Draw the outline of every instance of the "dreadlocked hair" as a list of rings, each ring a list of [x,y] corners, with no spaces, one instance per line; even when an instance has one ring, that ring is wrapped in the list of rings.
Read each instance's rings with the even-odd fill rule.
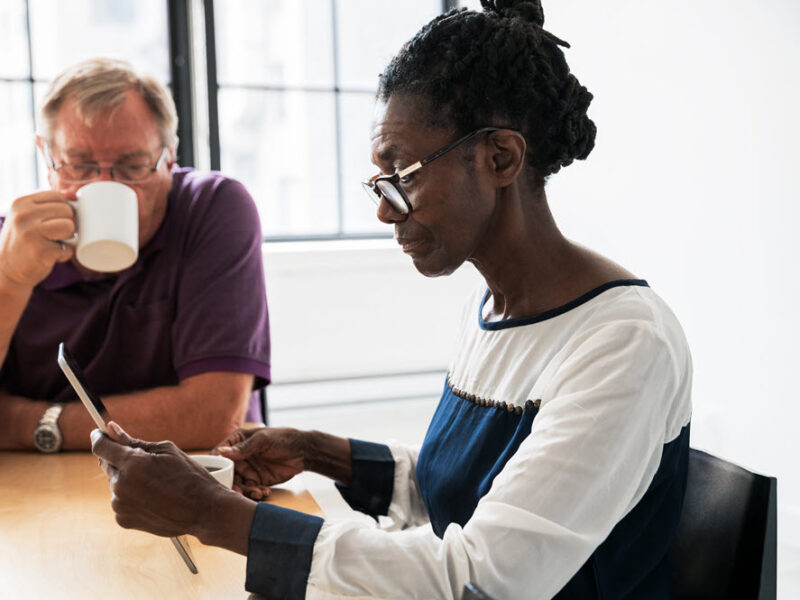
[[[594,147],[596,126],[586,113],[593,96],[570,71],[560,47],[570,45],[543,29],[544,16],[540,0],[481,0],[483,12],[455,9],[433,19],[402,47],[380,76],[377,98],[385,102],[394,94],[418,97],[427,102],[429,123],[450,128],[463,135],[478,128],[491,125],[513,128],[524,134],[527,145],[527,161],[535,170],[538,185],[543,185],[546,177],[557,172],[577,159],[585,159]]]

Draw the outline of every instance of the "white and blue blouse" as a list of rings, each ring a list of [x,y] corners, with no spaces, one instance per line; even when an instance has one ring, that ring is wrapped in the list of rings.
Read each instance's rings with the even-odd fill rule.
[[[421,449],[351,440],[353,482],[339,490],[353,508],[374,516],[387,514],[398,528],[391,531],[351,520],[329,521],[262,503],[258,505],[250,533],[246,589],[268,597],[322,599],[347,598],[458,599],[466,582],[474,581],[495,598],[668,598],[670,589],[667,551],[680,514],[686,477],[691,409],[692,364],[687,342],[674,314],[643,280],[612,281],[553,311],[490,323],[482,317],[488,293],[481,288],[470,301],[440,401]]]

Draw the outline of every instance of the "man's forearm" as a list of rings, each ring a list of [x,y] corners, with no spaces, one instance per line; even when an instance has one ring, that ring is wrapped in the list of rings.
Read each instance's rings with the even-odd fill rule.
[[[102,399],[111,417],[137,438],[155,441],[169,439],[183,449],[207,449],[213,447],[241,424],[249,401],[253,375],[215,372],[196,376],[176,386],[166,386]],[[33,448],[33,432],[49,403],[8,396],[0,396],[0,448]],[[65,405],[58,422],[63,436],[63,450],[87,450],[90,445],[89,434],[96,426],[81,403],[77,401]]]
[[[36,401],[16,396],[12,396],[4,392],[0,392],[0,450],[15,449],[29,449],[34,448],[33,441],[33,433],[39,421],[50,404],[45,401]]]
[[[140,439],[156,441],[169,439],[182,449],[207,449],[214,446],[241,425],[246,412],[252,386],[253,376],[247,374],[214,372],[199,375],[188,379],[179,385],[162,387],[106,398],[104,402],[112,419],[118,422],[130,433]],[[85,449],[89,447],[89,432],[95,427],[83,406],[70,404],[65,409],[60,420],[65,448]]]
[[[5,361],[12,337],[32,293],[32,288],[9,281],[0,274],[0,365],[2,365]]]

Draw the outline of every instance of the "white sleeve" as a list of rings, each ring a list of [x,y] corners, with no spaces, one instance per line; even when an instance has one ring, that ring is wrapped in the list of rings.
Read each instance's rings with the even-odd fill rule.
[[[428,515],[424,505],[416,475],[416,465],[419,452],[419,448],[389,444],[389,448],[395,462],[394,469],[394,485],[392,497],[388,511],[388,515],[394,523],[395,528],[404,528],[408,526],[415,526],[423,524],[429,521]]]
[[[428,525],[395,533],[343,521],[324,523],[315,542],[306,595],[310,599],[353,598],[459,598],[465,582],[475,581],[497,598],[549,598],[560,590],[619,522],[641,499],[656,472],[669,431],[676,410],[687,412],[685,361],[675,357],[668,341],[652,326],[638,321],[603,326],[570,343],[556,358],[558,365],[542,389],[542,404],[529,435],[498,476],[464,528],[452,523],[440,540]],[[397,506],[408,508],[413,501],[398,497]]]

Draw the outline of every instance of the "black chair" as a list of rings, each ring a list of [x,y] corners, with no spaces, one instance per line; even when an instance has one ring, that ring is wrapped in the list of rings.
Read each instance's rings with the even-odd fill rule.
[[[262,420],[265,425],[269,425],[268,407],[267,398],[267,394],[266,387],[259,389],[259,399],[262,416]]]
[[[468,582],[464,587],[462,593],[461,600],[493,600],[490,596],[474,583]]]
[[[776,478],[756,474],[702,451],[690,448],[687,485],[683,507],[677,531],[670,550],[673,578],[673,597],[679,600],[754,599],[764,600],[776,598],[777,545]]]

